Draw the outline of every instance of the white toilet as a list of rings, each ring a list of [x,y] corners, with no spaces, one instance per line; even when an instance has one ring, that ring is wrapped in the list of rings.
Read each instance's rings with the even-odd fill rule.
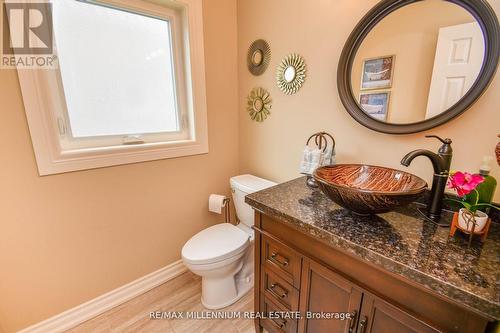
[[[254,233],[252,227],[254,223],[254,210],[244,202],[246,195],[275,185],[273,182],[250,175],[240,175],[230,179],[232,194],[237,216],[240,222],[237,226],[227,223],[217,224],[201,231],[188,240],[182,249],[182,258],[185,265],[194,273],[202,277],[202,295],[201,302],[207,309],[219,309],[231,305],[252,288],[253,284],[254,258]]]

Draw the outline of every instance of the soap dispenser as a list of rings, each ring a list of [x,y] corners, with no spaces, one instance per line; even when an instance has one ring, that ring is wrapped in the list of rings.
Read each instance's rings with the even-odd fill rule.
[[[479,195],[478,203],[486,203],[491,204],[495,191],[497,184],[497,180],[493,176],[489,175],[491,168],[491,163],[493,160],[493,156],[484,156],[479,170],[479,174],[484,177],[484,181],[478,185],[476,189]],[[476,196],[475,192],[471,192],[467,199],[475,200]]]

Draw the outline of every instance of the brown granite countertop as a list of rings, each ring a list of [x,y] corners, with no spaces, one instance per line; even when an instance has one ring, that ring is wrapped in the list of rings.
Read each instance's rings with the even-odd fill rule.
[[[312,190],[305,185],[305,176],[246,196],[246,202],[260,211],[283,222],[288,225],[325,243],[389,271],[400,275],[489,317],[500,321],[500,224],[493,223],[486,241],[482,245],[478,240],[474,240],[471,247],[467,248],[467,238],[459,233],[454,238],[448,238],[449,228],[437,226],[423,219],[415,203],[391,212],[368,217],[360,216],[352,213],[334,203],[318,190]],[[451,219],[451,213],[445,217]]]

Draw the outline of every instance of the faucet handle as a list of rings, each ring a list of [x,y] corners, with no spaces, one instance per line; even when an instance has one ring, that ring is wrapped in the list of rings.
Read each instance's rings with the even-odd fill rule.
[[[424,137],[429,138],[436,138],[442,142],[444,144],[451,144],[452,142],[453,141],[449,138],[442,139],[442,138],[436,135],[427,135]]]
[[[442,155],[446,155],[450,157],[449,162],[447,162],[447,168],[445,169],[449,170],[449,169],[451,162],[452,151],[453,152],[451,145],[452,141],[450,138],[443,139],[435,135],[428,135],[425,137],[430,138],[436,138],[442,142],[444,144],[438,149],[438,154]]]

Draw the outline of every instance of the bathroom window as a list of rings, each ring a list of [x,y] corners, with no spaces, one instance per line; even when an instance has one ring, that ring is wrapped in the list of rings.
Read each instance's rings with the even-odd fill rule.
[[[51,2],[53,43],[58,65],[52,69],[30,70],[18,69],[29,123],[39,170],[42,175],[121,164],[204,153],[208,152],[204,72],[201,6],[197,0],[172,1],[170,6],[160,6],[145,2],[134,2],[133,6],[126,0],[98,1],[57,0]]]

